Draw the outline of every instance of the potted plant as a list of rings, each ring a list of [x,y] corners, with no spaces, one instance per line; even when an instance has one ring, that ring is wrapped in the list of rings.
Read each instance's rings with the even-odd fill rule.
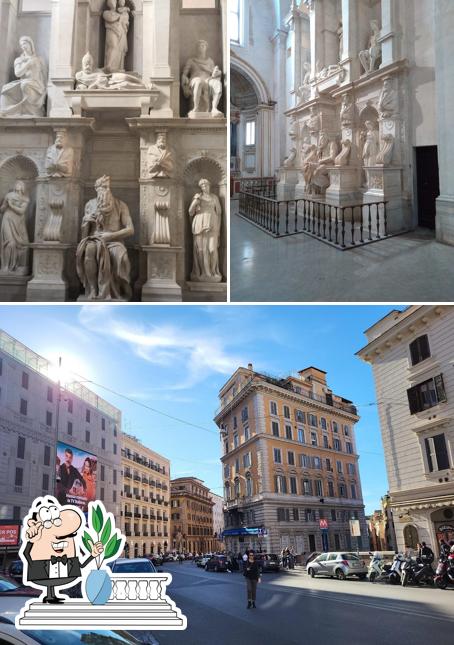
[[[104,506],[100,503],[96,504],[91,502],[89,508],[88,531],[85,531],[82,537],[82,541],[86,551],[90,553],[95,542],[102,542],[104,548],[104,552],[95,558],[97,569],[92,570],[87,577],[85,581],[85,591],[87,599],[93,604],[98,605],[106,604],[112,592],[112,582],[108,571],[105,565],[108,561],[113,559],[122,549],[124,545],[124,538],[121,534],[115,527],[115,522],[112,514],[105,512]],[[96,533],[96,539],[93,538],[93,533]]]

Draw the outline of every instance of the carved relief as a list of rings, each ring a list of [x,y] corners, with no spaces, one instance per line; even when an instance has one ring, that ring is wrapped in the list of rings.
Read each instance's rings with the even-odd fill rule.
[[[169,202],[156,202],[154,206],[154,220],[150,240],[150,244],[163,245],[170,246],[171,242],[169,222],[168,212],[169,212]]]
[[[61,241],[61,231],[63,216],[63,211],[64,201],[55,199],[49,203],[50,213],[47,221],[44,227],[43,236],[43,241],[48,241],[57,242]]]

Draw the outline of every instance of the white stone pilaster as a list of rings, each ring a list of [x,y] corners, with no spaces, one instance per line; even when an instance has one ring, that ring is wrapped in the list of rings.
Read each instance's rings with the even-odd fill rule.
[[[71,116],[71,111],[63,94],[64,90],[69,90],[73,89],[75,71],[73,58],[75,26],[76,0],[52,0],[51,29],[51,41],[49,63],[48,108],[49,116],[60,117]]]
[[[260,152],[256,159],[257,176],[270,177],[274,175],[275,162],[273,158],[273,133],[274,111],[273,106],[265,105],[259,105],[257,116],[257,137],[256,150]]]
[[[9,77],[11,58],[13,58],[12,54],[17,47],[15,40],[17,40],[16,28],[19,0],[0,0],[0,41],[2,44],[2,56],[0,56],[0,87],[7,83]]]
[[[349,76],[348,80],[353,81],[360,77],[360,63],[358,53],[360,49],[359,36],[358,4],[357,0],[342,0],[342,14],[343,36],[343,49],[342,60],[346,63],[345,67],[349,70]]]
[[[311,68],[312,76],[315,76],[317,61],[321,69],[325,64],[325,42],[323,32],[324,25],[323,12],[323,7],[320,0],[315,0],[310,6],[310,32],[311,54]]]
[[[399,34],[397,33],[398,29],[398,5],[399,3],[394,0],[381,0],[382,26],[380,40],[382,47],[382,60],[381,67],[388,65],[397,60],[399,56]]]
[[[150,77],[157,78],[171,78],[170,53],[170,41],[171,3],[167,0],[143,0],[143,76],[146,80]]]

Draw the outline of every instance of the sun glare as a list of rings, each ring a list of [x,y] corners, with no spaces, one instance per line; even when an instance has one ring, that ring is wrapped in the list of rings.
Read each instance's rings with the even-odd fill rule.
[[[85,382],[85,380],[91,378],[91,371],[88,364],[79,357],[73,355],[66,352],[59,353],[54,351],[47,352],[50,362],[48,373],[48,377],[55,382],[61,381],[62,386],[68,385],[74,382]],[[61,365],[59,365],[59,357],[61,357]]]

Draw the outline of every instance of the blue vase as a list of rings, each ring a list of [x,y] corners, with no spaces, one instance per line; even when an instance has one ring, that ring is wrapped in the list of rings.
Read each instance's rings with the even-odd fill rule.
[[[88,600],[95,605],[102,605],[107,603],[112,591],[112,583],[109,575],[106,570],[101,569],[91,571],[88,576],[85,583],[85,590]]]

